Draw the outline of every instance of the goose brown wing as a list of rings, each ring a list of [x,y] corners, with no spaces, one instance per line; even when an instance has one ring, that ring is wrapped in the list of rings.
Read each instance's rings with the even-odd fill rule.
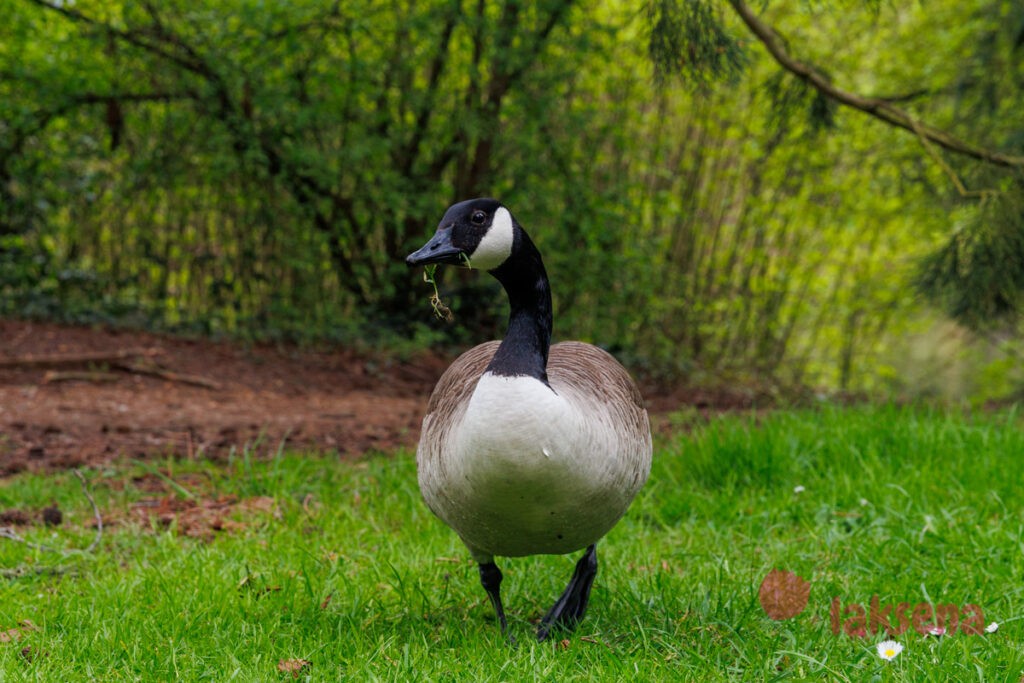
[[[474,390],[476,385],[497,349],[499,341],[489,341],[474,347],[459,356],[446,370],[438,381],[429,399],[427,410],[428,416],[437,413],[438,418],[445,419],[460,406],[465,406]]]
[[[548,376],[554,381],[579,388],[607,405],[619,406],[625,415],[637,416],[642,412],[646,418],[644,402],[638,386],[622,365],[610,354],[600,348],[581,342],[572,341],[555,344],[551,348],[548,366]]]
[[[562,342],[551,347],[548,365],[548,377],[552,388],[576,404],[598,433],[604,434],[608,444],[613,444],[622,465],[628,473],[626,477],[631,483],[621,491],[629,500],[643,484],[649,472],[652,453],[652,441],[648,416],[639,388],[626,370],[608,353],[594,346],[580,342]]]
[[[437,475],[444,471],[443,455],[448,446],[449,431],[460,422],[479,379],[482,375],[498,347],[499,341],[491,341],[476,346],[459,356],[446,370],[437,383],[429,399],[427,411],[422,424],[422,431],[416,457],[421,466],[436,468]]]

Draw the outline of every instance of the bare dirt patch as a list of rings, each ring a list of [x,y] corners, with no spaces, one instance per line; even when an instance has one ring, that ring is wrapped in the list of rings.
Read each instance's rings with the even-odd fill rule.
[[[101,328],[0,320],[0,477],[25,470],[47,471],[99,464],[119,458],[149,458],[168,454],[190,458],[222,458],[233,449],[250,448],[262,456],[281,447],[314,449],[350,455],[415,446],[429,393],[451,359],[426,352],[409,361],[364,356],[344,347],[319,352],[291,347],[253,346]],[[753,396],[665,386],[645,386],[644,391],[656,430],[666,429],[663,414],[690,404],[702,414],[749,407]],[[154,353],[142,361],[85,362],[70,368],[10,364],[12,358],[108,355],[131,348]],[[131,370],[130,365],[144,371],[152,361],[166,376]]]
[[[217,388],[208,388],[98,365],[83,369],[81,380],[45,382],[47,369],[39,367],[0,367],[0,477],[24,470],[44,471],[104,462],[120,457],[145,458],[169,453],[186,457],[223,457],[231,448],[272,452],[283,443],[291,448],[311,448],[357,454],[415,444],[428,393],[448,361],[427,353],[411,362],[363,357],[349,350],[314,351],[269,347],[245,347],[227,343],[159,336],[147,333],[0,320],[0,360],[29,356],[103,353],[132,348],[157,349],[159,365],[173,372],[209,379]],[[88,372],[101,373],[103,381],[90,381]]]

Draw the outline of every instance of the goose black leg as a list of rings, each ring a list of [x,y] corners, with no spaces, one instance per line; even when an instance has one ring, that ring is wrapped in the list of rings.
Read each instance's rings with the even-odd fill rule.
[[[501,627],[501,631],[503,635],[507,633],[507,623],[500,596],[500,585],[503,577],[501,572],[493,561],[488,563],[480,563],[479,567],[481,583],[489,597]]]
[[[567,587],[559,599],[542,620],[537,635],[539,641],[544,641],[553,629],[560,628],[571,631],[583,617],[586,610],[592,585],[597,573],[596,545],[591,544],[586,550],[583,556],[577,563],[573,574]]]

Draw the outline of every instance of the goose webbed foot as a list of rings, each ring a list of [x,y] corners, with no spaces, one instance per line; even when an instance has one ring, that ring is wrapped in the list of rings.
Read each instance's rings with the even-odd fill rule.
[[[503,576],[500,570],[493,561],[486,563],[480,563],[479,568],[481,583],[488,595],[494,609],[499,622],[502,634],[507,636],[507,622],[500,595],[500,586]],[[509,640],[514,643],[514,639],[509,636]]]
[[[597,566],[596,546],[592,544],[586,550],[582,558],[577,562],[574,572],[566,589],[558,600],[541,621],[537,635],[538,641],[544,641],[554,629],[573,630],[583,617],[586,610],[592,585],[597,573]]]

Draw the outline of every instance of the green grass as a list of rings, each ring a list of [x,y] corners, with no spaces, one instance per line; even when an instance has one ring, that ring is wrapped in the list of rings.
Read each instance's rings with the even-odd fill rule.
[[[929,411],[883,408],[779,413],[757,420],[729,416],[658,441],[651,478],[626,517],[599,547],[600,569],[587,618],[566,643],[534,643],[534,623],[558,595],[572,571],[573,556],[499,560],[515,648],[500,637],[474,566],[452,532],[431,516],[418,497],[412,454],[380,455],[355,464],[319,455],[287,454],[266,463],[237,457],[228,466],[166,460],[159,470],[178,484],[160,495],[139,490],[146,468],[134,463],[87,472],[99,505],[112,521],[139,500],[161,495],[202,498],[272,496],[277,512],[235,512],[240,528],[215,533],[213,540],[192,539],[159,525],[121,522],[108,530],[97,553],[63,558],[0,538],[0,567],[63,565],[68,574],[0,579],[0,633],[28,619],[38,628],[0,646],[0,680],[293,680],[276,669],[280,659],[310,660],[298,677],[319,680],[473,681],[680,680],[1018,681],[1024,671],[1024,437],[1014,412],[970,417]],[[882,603],[977,603],[1001,628],[994,634],[925,638],[912,631],[897,638],[906,649],[891,663],[878,659],[874,646],[882,636],[859,639],[831,633],[829,601],[866,604],[877,594]],[[36,526],[23,531],[30,540],[64,547],[89,545],[91,510],[71,473],[48,477],[23,475],[0,482],[0,509],[39,510],[56,499],[68,516],[56,531]],[[764,614],[756,598],[761,579],[774,567],[793,571],[812,582],[809,607],[790,621],[773,621]]]

